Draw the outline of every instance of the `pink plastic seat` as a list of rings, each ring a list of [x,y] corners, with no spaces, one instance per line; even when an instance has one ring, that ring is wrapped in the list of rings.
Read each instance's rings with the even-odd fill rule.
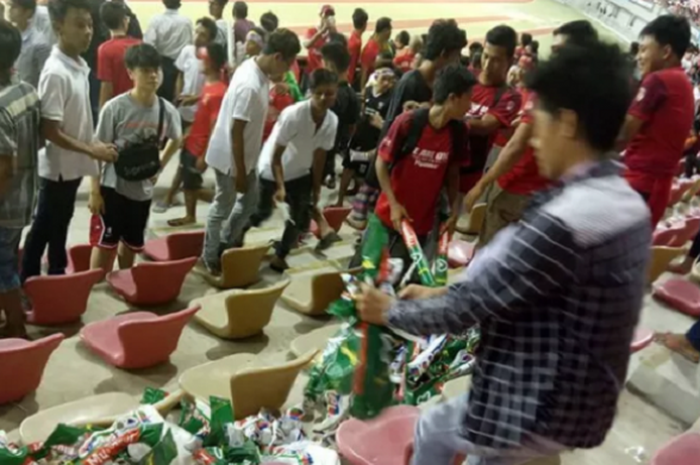
[[[63,334],[55,334],[33,342],[22,339],[0,339],[0,389],[0,405],[18,401],[38,387],[41,381],[44,369],[52,352],[56,349],[64,338]]]
[[[78,272],[71,274],[51,276],[38,276],[29,278],[24,285],[24,291],[34,307],[27,313],[27,322],[38,325],[56,325],[73,322],[79,320],[86,310],[89,296],[94,285],[102,279],[104,272],[98,269]]]
[[[323,209],[323,214],[329,226],[333,231],[338,232],[342,226],[344,221],[349,215],[352,210],[348,207],[327,207]],[[310,232],[320,239],[320,232],[317,222],[312,220],[310,227]]]
[[[694,238],[700,230],[700,217],[686,217],[685,221],[683,225],[683,229],[671,240],[670,247],[681,247]]]
[[[351,465],[405,465],[406,451],[412,446],[416,424],[421,411],[416,407],[410,406],[397,406],[386,409],[378,418],[365,422],[355,419],[348,420],[341,424],[336,435],[339,452]]]
[[[201,256],[205,233],[203,230],[194,231],[178,232],[147,241],[142,254],[154,261],[170,261]]]
[[[653,340],[654,332],[647,328],[638,327],[635,331],[633,339],[631,345],[631,353],[639,351],[650,345]]]
[[[470,262],[474,255],[475,243],[461,240],[454,240],[449,244],[448,255],[448,263],[450,268],[458,268],[465,267]]]
[[[700,433],[694,432],[688,432],[673,439],[659,450],[652,458],[651,465],[697,465],[700,461]]]
[[[692,187],[693,181],[689,179],[682,179],[676,183],[672,186],[670,196],[669,205],[674,205],[680,201],[685,193]]]
[[[81,244],[69,248],[67,252],[68,258],[68,264],[66,269],[66,273],[69,274],[86,271],[90,270],[90,263],[92,250],[92,246],[89,244]]]
[[[87,347],[111,365],[127,369],[133,369],[150,367],[167,361],[176,348],[183,329],[189,320],[201,307],[196,306],[185,310],[163,316],[159,316],[149,312],[133,312],[89,324],[82,329],[80,333],[81,338]]]
[[[681,221],[674,224],[667,228],[659,228],[654,231],[652,241],[652,246],[670,246],[675,243],[676,243],[677,237],[683,235],[685,228],[685,221]]]
[[[657,299],[669,305],[675,309],[681,312],[694,317],[700,317],[700,288],[696,285],[690,282],[680,278],[672,278],[655,287],[652,295]]]
[[[107,281],[114,291],[120,295],[130,304],[143,306],[160,305],[168,303],[177,299],[186,275],[193,267],[198,258],[193,257],[185,259],[173,261],[150,263],[139,263],[130,269],[112,272],[107,275]]]

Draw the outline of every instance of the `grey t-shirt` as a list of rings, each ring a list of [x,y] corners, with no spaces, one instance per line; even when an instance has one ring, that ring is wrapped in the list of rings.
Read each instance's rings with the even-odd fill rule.
[[[163,131],[159,138],[178,139],[182,138],[180,115],[174,106],[169,102],[159,99],[150,108],[138,103],[128,92],[108,101],[101,112],[97,129],[97,138],[104,143],[114,143],[119,151],[131,144],[141,143],[156,136],[159,119],[160,104],[165,104],[163,124]],[[114,188],[119,193],[130,199],[140,201],[153,199],[153,184],[151,180],[137,181],[128,181],[118,177],[113,164],[109,163],[104,166],[101,184],[106,187]]]

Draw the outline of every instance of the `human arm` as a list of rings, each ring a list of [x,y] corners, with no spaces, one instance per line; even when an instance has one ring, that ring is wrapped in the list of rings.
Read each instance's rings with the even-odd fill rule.
[[[470,134],[487,136],[493,134],[501,128],[509,128],[521,109],[522,103],[522,98],[520,93],[511,89],[506,89],[502,94],[500,98],[488,111],[484,116],[478,119],[469,119],[469,130]]]
[[[275,147],[272,158],[271,167],[272,173],[276,184],[277,190],[275,194],[275,200],[278,202],[285,202],[286,193],[284,179],[284,172],[282,162],[282,157],[286,149],[286,145],[275,145]]]
[[[313,158],[312,172],[313,184],[313,205],[317,206],[320,199],[320,194],[324,176],[324,171],[327,153],[323,148],[319,148],[314,151]]]
[[[113,86],[112,82],[105,81],[101,81],[100,85],[99,106],[100,109],[103,108],[107,101],[111,99],[113,95]]]
[[[447,192],[448,200],[451,210],[450,216],[445,226],[450,236],[452,236],[456,227],[461,212],[460,197],[460,163],[458,159],[451,159],[448,167],[447,174]]]
[[[183,97],[190,97],[188,96],[183,96],[182,93],[184,85],[184,75],[182,71],[178,71],[175,84],[175,90],[174,94],[176,99],[178,102],[183,103]]]
[[[161,153],[160,162],[161,160],[161,169],[165,167],[176,152],[181,148],[183,136],[182,133],[182,124],[179,112],[176,109],[173,105],[168,102],[161,101],[160,103],[165,103],[166,107],[165,109],[167,118],[166,121],[166,132],[164,136],[168,141],[165,147]],[[159,134],[159,141],[162,136],[163,135]]]
[[[666,86],[660,77],[655,74],[650,74],[644,79],[634,100],[630,107],[616,144],[619,150],[624,150],[629,143],[639,132],[643,126],[666,100],[668,96],[668,92]]]
[[[14,165],[17,152],[17,134],[15,125],[7,112],[3,111],[0,114],[0,200],[3,200],[11,184],[14,173]]]
[[[387,134],[381,142],[378,148],[375,164],[376,175],[382,192],[386,195],[391,211],[391,217],[394,228],[398,231],[400,230],[401,221],[404,219],[410,220],[408,213],[398,200],[396,196],[391,181],[389,166],[396,161],[396,156],[403,144],[409,130],[411,117],[400,117],[391,126]]]
[[[303,43],[303,45],[307,50],[315,47],[316,42],[321,38],[326,31],[327,27],[325,23],[318,29],[312,28],[307,31],[307,39]]]

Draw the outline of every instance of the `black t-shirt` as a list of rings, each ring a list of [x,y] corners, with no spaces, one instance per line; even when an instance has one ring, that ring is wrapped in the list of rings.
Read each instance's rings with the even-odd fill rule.
[[[357,130],[350,143],[350,149],[362,152],[366,152],[376,149],[378,145],[381,129],[376,127],[371,124],[371,119],[374,114],[378,114],[385,119],[388,112],[390,103],[392,96],[392,90],[376,96],[369,88],[365,94],[364,109],[358,125]]]
[[[384,126],[382,129],[382,134],[386,134],[394,121],[403,111],[403,106],[406,101],[415,101],[419,103],[430,102],[432,99],[432,90],[419,70],[412,70],[403,75],[395,87],[393,91],[386,117]]]
[[[335,113],[338,118],[338,124],[334,149],[334,153],[341,153],[347,149],[350,139],[350,127],[357,124],[360,114],[360,104],[356,93],[346,81],[339,84],[336,102],[331,110]]]

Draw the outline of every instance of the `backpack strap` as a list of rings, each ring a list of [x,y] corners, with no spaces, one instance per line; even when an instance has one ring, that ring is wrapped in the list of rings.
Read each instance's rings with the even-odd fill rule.
[[[164,114],[165,112],[165,103],[161,97],[158,97],[159,109],[159,120],[157,130],[157,138],[159,142],[163,139]]]
[[[467,133],[464,121],[450,120],[451,142],[451,161],[461,158],[464,155],[463,152],[467,148],[466,139]]]
[[[400,151],[395,156],[393,166],[395,164],[406,156],[412,154],[416,147],[424,129],[429,122],[429,109],[421,108],[413,111],[412,110],[410,130],[402,145]]]

